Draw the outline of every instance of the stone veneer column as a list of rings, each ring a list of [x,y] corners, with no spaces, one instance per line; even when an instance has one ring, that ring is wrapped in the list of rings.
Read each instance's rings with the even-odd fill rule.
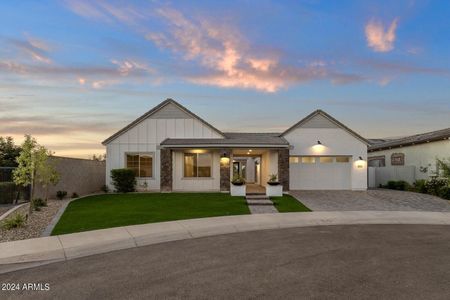
[[[219,154],[220,156],[220,191],[230,191],[230,174],[231,154],[231,150],[229,149],[221,149]],[[223,154],[225,154],[229,161],[225,162],[222,159]]]
[[[160,191],[163,192],[171,192],[172,190],[173,175],[172,168],[172,150],[168,149],[161,149],[160,152]]]
[[[280,183],[281,183],[283,187],[283,191],[289,191],[289,149],[279,149],[278,152],[278,179]]]

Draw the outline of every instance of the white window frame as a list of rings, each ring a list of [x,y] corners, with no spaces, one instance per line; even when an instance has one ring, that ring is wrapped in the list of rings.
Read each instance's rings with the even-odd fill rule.
[[[128,168],[127,161],[127,156],[130,155],[139,155],[139,160],[138,158],[139,165],[138,174],[140,174],[140,157],[141,155],[150,156],[152,159],[152,165],[151,169],[152,175],[151,177],[144,177],[136,176],[136,178],[141,179],[154,179],[155,169],[155,153],[153,152],[126,152],[124,158],[124,162],[125,168]]]

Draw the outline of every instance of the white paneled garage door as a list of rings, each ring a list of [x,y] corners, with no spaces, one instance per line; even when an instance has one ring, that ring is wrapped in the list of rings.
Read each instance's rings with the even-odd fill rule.
[[[308,190],[346,190],[351,189],[351,160],[350,156],[290,156],[290,189],[295,190],[299,190],[303,189]]]

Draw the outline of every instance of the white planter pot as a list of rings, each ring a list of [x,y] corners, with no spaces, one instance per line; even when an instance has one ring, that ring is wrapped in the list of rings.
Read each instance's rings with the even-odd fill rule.
[[[270,196],[277,197],[281,197],[283,194],[283,188],[281,184],[277,185],[271,185],[267,184],[266,189],[266,195],[270,197]]]
[[[231,191],[231,196],[245,196],[246,194],[246,186],[245,184],[241,185],[235,185],[231,183],[230,189]]]

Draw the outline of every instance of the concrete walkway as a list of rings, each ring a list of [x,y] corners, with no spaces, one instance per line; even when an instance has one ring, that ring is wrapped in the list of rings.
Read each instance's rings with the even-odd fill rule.
[[[224,234],[260,230],[326,225],[381,224],[414,224],[437,225],[450,225],[450,213],[436,212],[323,212],[246,215],[208,218],[174,221],[112,228],[57,236],[53,236],[12,242],[0,243],[0,273],[36,266],[44,264],[123,249],[131,248],[171,241]]]

